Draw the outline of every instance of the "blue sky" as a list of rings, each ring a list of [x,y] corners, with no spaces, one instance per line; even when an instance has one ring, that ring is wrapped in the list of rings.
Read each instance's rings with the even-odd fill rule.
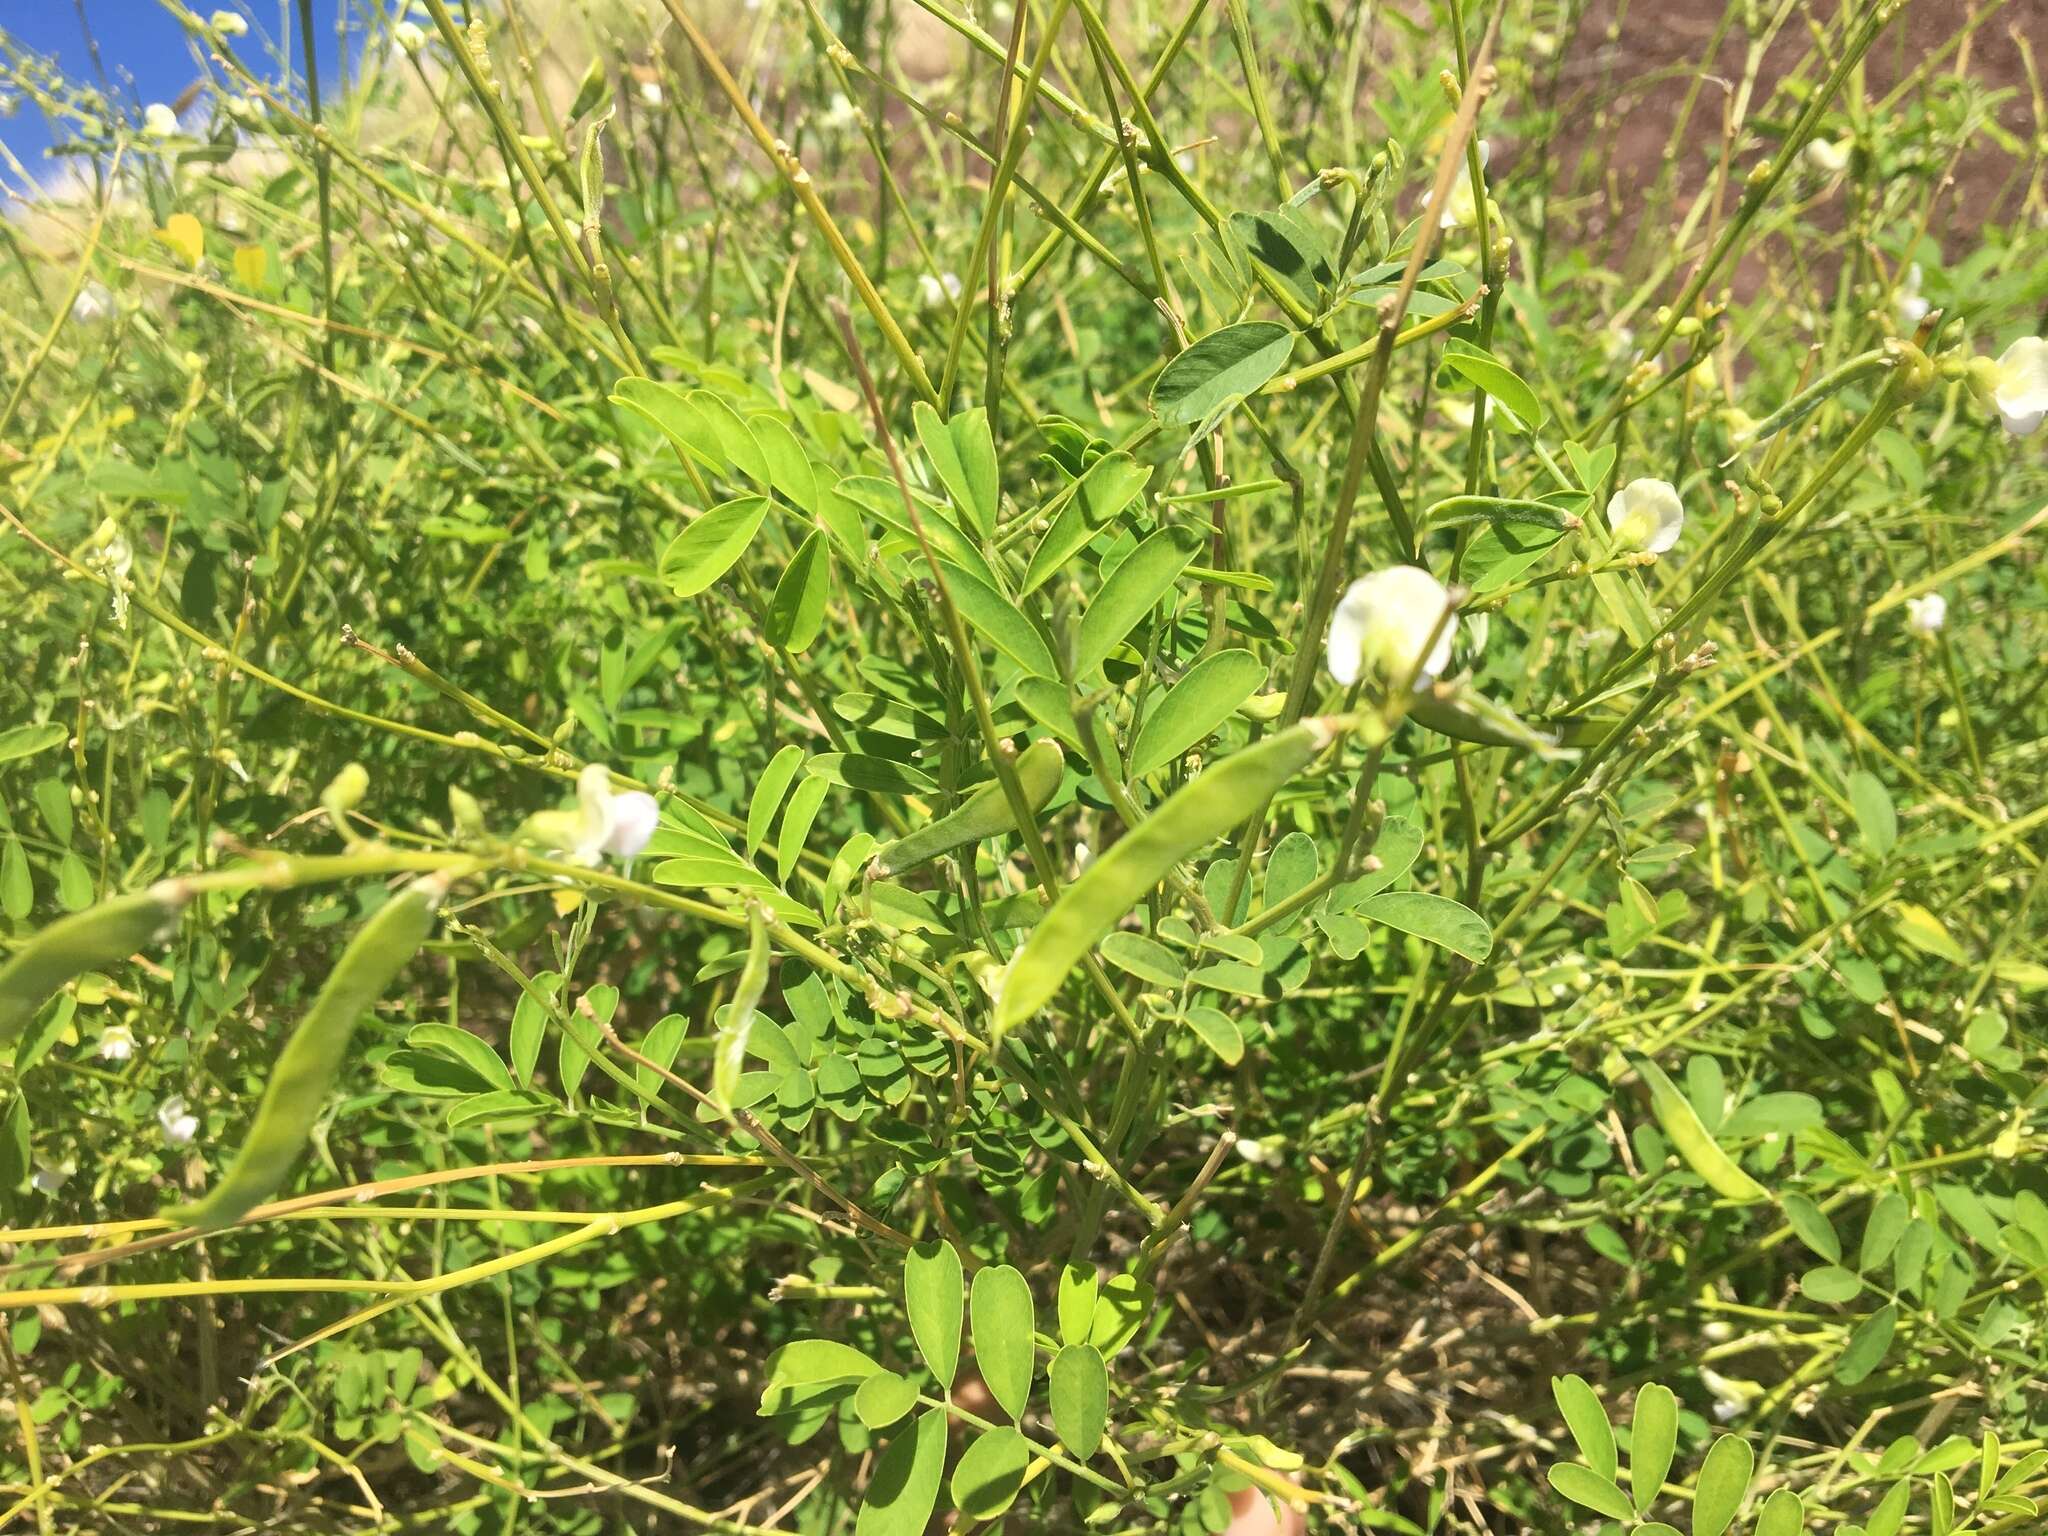
[[[97,78],[79,12],[90,27],[114,97],[132,107],[136,102],[170,101],[202,74],[184,29],[154,0],[0,0],[0,27],[27,49],[56,59],[68,76],[93,83]],[[237,47],[249,63],[271,59],[279,42],[288,40],[295,63],[299,55],[296,0],[186,0],[202,16],[226,5],[241,10],[250,23],[250,32]],[[0,117],[0,139],[35,173],[48,164],[43,155],[50,141],[49,127],[32,104],[23,102],[11,116]],[[318,44],[323,79],[332,78],[333,61],[340,55],[335,23],[346,12],[352,32],[361,33],[363,0],[314,0],[313,10],[323,29]]]

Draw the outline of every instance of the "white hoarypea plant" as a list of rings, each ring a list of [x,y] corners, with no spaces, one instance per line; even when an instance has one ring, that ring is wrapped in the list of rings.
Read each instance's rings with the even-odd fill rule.
[[[2007,434],[2024,437],[2037,429],[2048,416],[2048,339],[2028,335],[2013,342],[1995,362],[1979,358],[1972,367],[1983,392],[1997,410]]]
[[[582,768],[577,781],[578,808],[573,811],[546,810],[531,815],[521,827],[520,839],[558,855],[565,862],[591,868],[601,863],[606,855],[628,862],[645,848],[658,825],[659,807],[654,797],[640,790],[613,792],[609,768],[595,762]]]
[[[168,138],[180,131],[177,115],[170,105],[160,102],[148,103],[144,110],[143,125],[145,134],[154,138]]]
[[[1607,509],[1607,521],[1619,548],[1661,555],[1676,545],[1684,525],[1684,510],[1675,488],[1666,481],[1641,477],[1621,488],[1610,500]]]
[[[1940,592],[1930,592],[1921,596],[1907,599],[1907,627],[1916,634],[1929,637],[1939,632],[1945,622],[1947,605],[1945,597]]]
[[[157,1110],[157,1117],[162,1132],[167,1142],[174,1146],[186,1145],[193,1141],[199,1126],[198,1118],[188,1111],[186,1099],[180,1095],[174,1095],[162,1101]]]
[[[1427,570],[1405,564],[1373,573],[1353,581],[1342,597],[1331,620],[1326,647],[1326,661],[1333,677],[1347,688],[1370,671],[1387,683],[1411,676],[1418,690],[1435,681],[1450,663],[1456,626],[1448,590]]]

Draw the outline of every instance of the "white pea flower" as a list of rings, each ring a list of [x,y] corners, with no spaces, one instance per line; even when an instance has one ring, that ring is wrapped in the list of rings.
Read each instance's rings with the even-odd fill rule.
[[[1938,592],[1930,592],[1921,596],[1907,599],[1907,627],[1917,634],[1931,637],[1941,630],[1945,622],[1947,604],[1944,596]]]
[[[426,45],[427,37],[422,27],[411,21],[400,21],[392,29],[393,40],[399,48],[408,54],[416,54]]]
[[[90,323],[98,320],[107,314],[112,305],[112,295],[105,285],[93,279],[83,286],[74,299],[72,306],[72,318],[82,323]]]
[[[1930,309],[1930,302],[1921,295],[1923,275],[1920,263],[1913,262],[1895,288],[1892,301],[1894,316],[1901,333],[1915,331]]]
[[[248,23],[241,14],[228,10],[216,10],[209,19],[210,29],[223,36],[236,37],[247,35]]]
[[[925,309],[935,309],[958,300],[962,291],[962,284],[957,275],[951,272],[945,272],[936,277],[928,273],[919,273],[918,280],[920,303]]]
[[[661,84],[654,80],[643,80],[639,86],[639,94],[643,104],[652,107],[660,107],[664,101],[664,93]]]
[[[545,811],[530,817],[523,831],[531,840],[559,853],[565,861],[588,867],[598,865],[607,854],[627,861],[638,854],[651,838],[658,821],[658,804],[652,796],[640,791],[612,792],[609,769],[593,762],[580,772],[577,783],[578,808],[575,812]]]
[[[1474,205],[1469,174],[1462,169],[1454,180],[1444,207],[1438,218],[1439,228],[1445,232],[1474,223]],[[1490,142],[1484,138],[1477,140],[1478,157],[1483,172],[1490,163]]]
[[[2048,416],[2048,339],[2027,335],[2014,341],[1993,364],[1982,364],[1990,394],[2007,433],[2022,437],[2035,431]]]
[[[1609,502],[1606,517],[1619,547],[1661,555],[1676,544],[1683,528],[1684,512],[1675,488],[1665,481],[1641,477],[1624,486]]]
[[[1370,670],[1390,680],[1414,673],[1417,689],[1438,678],[1450,662],[1456,627],[1456,615],[1447,615],[1451,594],[1428,570],[1404,565],[1373,573],[1351,583],[1337,607],[1328,632],[1326,655],[1329,670],[1338,682],[1348,687]]]
[[[182,1146],[190,1143],[196,1135],[199,1125],[197,1118],[188,1111],[186,1101],[182,1096],[174,1095],[164,1100],[158,1107],[157,1116],[164,1137],[172,1146]]]
[[[1246,1161],[1257,1167],[1280,1162],[1281,1154],[1276,1145],[1256,1138],[1240,1137],[1234,1144],[1234,1151]]]
[[[115,1024],[102,1031],[98,1045],[98,1055],[103,1059],[117,1062],[126,1061],[132,1057],[136,1043],[133,1033],[126,1026]]]
[[[39,1163],[30,1181],[32,1189],[46,1196],[55,1196],[75,1170],[75,1165],[68,1161],[62,1164]]]
[[[146,106],[144,112],[144,131],[149,137],[166,138],[175,135],[179,128],[177,115],[170,105],[154,101]]]
[[[1853,138],[1846,136],[1838,141],[1830,141],[1817,138],[1808,142],[1801,153],[1809,167],[1826,176],[1838,175],[1847,168],[1854,142]]]

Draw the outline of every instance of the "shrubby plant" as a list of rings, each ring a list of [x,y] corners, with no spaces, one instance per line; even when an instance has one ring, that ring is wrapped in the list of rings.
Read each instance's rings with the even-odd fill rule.
[[[1475,7],[1024,4],[498,4],[351,13],[353,43],[174,1],[203,88],[138,105],[0,40],[11,97],[57,125],[66,173],[15,165],[0,482],[7,677],[0,684],[0,1176],[10,1442],[2,1523],[48,1531],[1216,1531],[2028,1532],[2048,1486],[2042,740],[2043,107],[2031,39],[1992,14],[1743,2],[1699,24],[1539,0]]]

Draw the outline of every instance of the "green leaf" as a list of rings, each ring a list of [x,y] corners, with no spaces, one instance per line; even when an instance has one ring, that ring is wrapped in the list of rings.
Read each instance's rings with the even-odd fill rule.
[[[975,577],[953,565],[942,566],[949,595],[968,624],[1026,672],[1048,679],[1058,676],[1049,647],[1024,609]]]
[[[1512,423],[1528,433],[1541,425],[1546,413],[1534,392],[1519,376],[1489,353],[1473,349],[1446,351],[1442,358],[1443,367],[1455,372],[1500,404],[1509,415]]]
[[[1547,1470],[1548,1481],[1557,1492],[1574,1503],[1615,1519],[1628,1519],[1632,1512],[1629,1501],[1610,1479],[1587,1467],[1574,1463],[1551,1465]]]
[[[943,1388],[952,1388],[959,1361],[964,1301],[963,1268],[957,1251],[943,1239],[916,1245],[906,1256],[904,1266],[906,1309],[913,1336],[924,1363]]]
[[[777,880],[786,884],[798,865],[817,816],[833,785],[821,778],[811,777],[805,779],[791,796],[777,840],[776,851]]]
[[[805,512],[815,514],[819,505],[819,490],[815,468],[789,426],[774,416],[764,414],[753,418],[748,424],[766,470],[769,483],[773,489]]]
[[[907,796],[926,796],[937,793],[937,784],[925,773],[891,759],[860,754],[825,753],[812,757],[804,767],[808,774],[849,789]],[[658,867],[655,875],[658,881],[661,873]]]
[[[1853,1386],[1868,1376],[1882,1361],[1894,1334],[1898,1313],[1897,1304],[1887,1303],[1862,1322],[1852,1334],[1835,1368],[1834,1379],[1842,1385]]]
[[[760,527],[770,504],[765,497],[751,496],[723,503],[700,515],[668,544],[659,565],[661,578],[678,597],[691,597],[704,591],[720,579],[744,553]]]
[[[1119,931],[1105,935],[1100,951],[1105,960],[1130,974],[1164,988],[1178,989],[1185,980],[1186,970],[1178,956],[1166,946],[1139,934]]]
[[[1829,1305],[1844,1303],[1854,1298],[1862,1290],[1862,1281],[1855,1273],[1839,1266],[1829,1265],[1809,1269],[1800,1278],[1800,1289],[1810,1300]]]
[[[1909,1223],[1912,1214],[1909,1202],[1895,1191],[1887,1191],[1873,1205],[1865,1226],[1857,1267],[1866,1274],[1872,1272],[1890,1256]]]
[[[951,1481],[952,1500],[962,1514],[973,1520],[992,1520],[1009,1508],[1020,1490],[1032,1455],[1029,1443],[1015,1427],[1000,1426],[982,1432],[965,1450],[954,1469]]]
[[[723,473],[727,457],[709,420],[684,390],[672,384],[634,376],[620,379],[611,398],[612,403],[628,409],[645,418],[666,436],[679,457],[686,462],[694,460],[712,472]]]
[[[1879,858],[1889,854],[1897,842],[1898,828],[1896,810],[1891,796],[1883,782],[1867,771],[1859,770],[1849,776],[1848,787],[1852,810],[1864,842]]]
[[[863,1381],[884,1369],[859,1349],[835,1340],[825,1339],[805,1339],[786,1344],[771,1354],[767,1363],[768,1384],[772,1387],[795,1387]]]
[[[1182,1020],[1225,1065],[1235,1066],[1242,1060],[1244,1052],[1242,1031],[1235,1021],[1218,1009],[1206,1006],[1192,1006],[1181,1015]],[[1206,972],[1221,970],[1222,966],[1211,966],[1197,972],[1194,979],[1202,981]],[[1263,988],[1261,984],[1249,995],[1263,995]]]
[[[1331,741],[1332,727],[1319,719],[1300,723],[1216,764],[1167,799],[1067,886],[1008,966],[1002,978],[996,1010],[996,1030],[1000,1035],[1034,1014],[1057,993],[1070,972],[1146,893],[1160,882],[1177,861],[1234,827],[1250,807],[1262,804]]]
[[[1203,336],[1168,362],[1153,385],[1150,402],[1153,410],[1165,423],[1190,426],[1210,421],[1228,407],[1257,391],[1286,365],[1296,338],[1289,328],[1271,321],[1244,321]]]
[[[1167,766],[1222,725],[1265,680],[1268,668],[1246,649],[1223,650],[1202,659],[1159,698],[1147,712],[1131,750],[1129,771],[1133,778],[1143,777]]]
[[[1634,1401],[1631,1423],[1629,1477],[1635,1512],[1639,1515],[1648,1510],[1655,1501],[1668,1474],[1674,1456],[1678,1425],[1677,1397],[1666,1386],[1652,1382],[1638,1389]]]
[[[761,845],[790,785],[803,763],[805,752],[801,746],[792,743],[780,748],[757,782],[750,800],[746,828],[746,848],[750,853]]]
[[[1809,1197],[1795,1193],[1788,1193],[1780,1197],[1780,1204],[1793,1230],[1812,1251],[1830,1263],[1838,1263],[1842,1256],[1840,1241],[1825,1213]]]
[[[407,1034],[407,1044],[415,1049],[439,1052],[452,1058],[481,1080],[497,1090],[512,1090],[515,1086],[512,1075],[495,1051],[482,1039],[456,1026],[434,1023],[415,1025]]]
[[[1088,1340],[1107,1360],[1112,1358],[1129,1343],[1143,1324],[1153,1305],[1154,1291],[1151,1286],[1131,1275],[1116,1275],[1101,1284]]]
[[[769,640],[794,655],[807,650],[821,631],[830,589],[831,559],[824,531],[814,528],[803,542],[778,581],[768,607],[764,626]]]
[[[918,1389],[914,1380],[885,1369],[862,1380],[854,1399],[854,1410],[861,1423],[871,1430],[880,1430],[901,1420],[917,1405]]]
[[[30,915],[34,902],[34,886],[29,864],[19,839],[11,836],[0,847],[0,911],[11,920],[20,921]]]
[[[687,399],[709,426],[725,462],[759,487],[768,488],[773,482],[758,439],[730,404],[710,390],[701,389],[690,392]]]
[[[1091,1266],[1071,1263],[1063,1266],[1058,1293],[1058,1315],[1060,1338],[1064,1345],[1086,1343],[1090,1338],[1099,1291],[1099,1277]]]
[[[1735,1519],[1747,1491],[1754,1468],[1754,1455],[1746,1441],[1738,1435],[1725,1435],[1717,1437],[1704,1459],[1696,1484],[1691,1523],[1692,1536],[1721,1536]]]
[[[1801,1497],[1789,1488],[1780,1487],[1771,1494],[1764,1504],[1753,1529],[1753,1536],[1799,1536],[1805,1520],[1805,1509]]]
[[[1098,1450],[1106,1425],[1108,1392],[1107,1371],[1101,1354],[1091,1345],[1084,1343],[1067,1344],[1055,1357],[1049,1371],[1048,1395],[1054,1426],[1060,1440],[1077,1458],[1086,1461]]]
[[[1136,463],[1130,454],[1120,451],[1098,458],[1073,485],[1050,527],[1034,552],[1017,595],[1026,596],[1055,574],[1140,492],[1151,475],[1151,466]]]
[[[976,1362],[992,1397],[1014,1421],[1022,1417],[1033,1373],[1033,1305],[1028,1283],[1022,1273],[1011,1265],[995,1265],[976,1272],[969,1296]]]
[[[39,753],[64,742],[69,735],[69,728],[62,722],[51,721],[37,724],[20,725],[0,732],[0,764]]]
[[[1573,1374],[1552,1379],[1553,1395],[1584,1461],[1604,1479],[1612,1481],[1617,1471],[1617,1455],[1614,1435],[1605,1410],[1597,1394],[1582,1377]]]
[[[1117,567],[1088,605],[1078,628],[1072,669],[1077,683],[1082,683],[1095,674],[1112,650],[1170,593],[1202,544],[1202,534],[1190,528],[1172,526],[1150,535]]]
[[[1389,926],[1444,947],[1476,963],[1485,960],[1492,947],[1492,934],[1484,920],[1460,902],[1428,892],[1388,892],[1366,900],[1354,909],[1360,917]]]
[[[933,1408],[921,1414],[908,1429],[900,1430],[877,1461],[856,1520],[855,1536],[923,1536],[934,1510],[944,1474],[947,1439],[947,1415],[943,1409]]]
[[[1891,904],[1896,934],[1901,940],[1914,948],[1961,965],[1969,964],[1969,957],[1939,918],[1925,907],[1914,903],[1899,901]]]
[[[999,478],[997,461],[986,409],[977,407],[942,423],[935,408],[921,400],[912,409],[918,439],[939,480],[956,506],[966,513],[984,541],[994,536],[999,506]]]

